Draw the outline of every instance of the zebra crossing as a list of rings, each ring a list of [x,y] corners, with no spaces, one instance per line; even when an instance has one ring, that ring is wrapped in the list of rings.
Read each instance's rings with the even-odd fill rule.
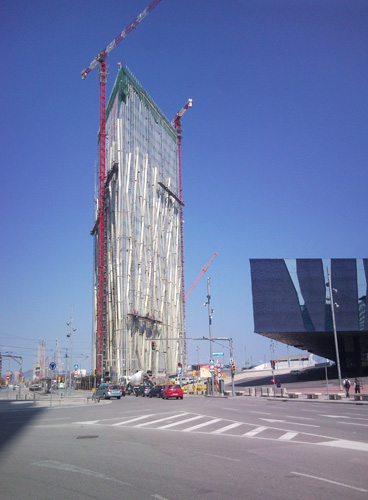
[[[277,440],[283,442],[292,442],[313,444],[322,444],[323,442],[336,441],[335,439],[299,431],[281,429],[276,427],[246,423],[223,418],[219,418],[188,412],[179,412],[181,413],[163,414],[153,414],[153,413],[120,419],[97,420],[81,422],[75,422],[75,424],[92,425],[125,428],[147,429],[161,431],[178,431],[188,433],[194,433],[198,432],[202,433],[243,438],[259,438],[273,440]]]

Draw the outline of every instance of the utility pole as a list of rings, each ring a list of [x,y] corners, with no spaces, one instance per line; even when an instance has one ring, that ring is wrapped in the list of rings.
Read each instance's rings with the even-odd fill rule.
[[[207,279],[207,302],[204,303],[204,306],[208,305],[209,326],[209,330],[210,348],[210,359],[212,359],[212,352],[213,354],[212,347],[212,315],[214,311],[211,308],[211,301],[210,286],[210,282],[211,278],[209,276]]]
[[[232,338],[229,338],[229,343],[230,357],[233,361],[232,365],[233,364],[234,364],[233,349]],[[234,374],[232,370],[231,370],[232,388],[232,395],[234,398],[235,394],[234,379]]]
[[[69,395],[71,395],[71,382],[72,362],[72,342],[73,332],[76,331],[76,328],[73,328],[73,304],[71,307],[71,314],[70,321],[66,323],[68,324],[66,325],[70,326],[70,332],[67,336],[70,340],[69,360]]]
[[[339,387],[342,391],[342,382],[341,375],[340,360],[338,343],[336,327],[335,314],[335,306],[339,307],[338,304],[334,303],[333,292],[337,293],[336,289],[332,288],[330,272],[327,266],[328,283],[325,284],[329,289],[330,296],[326,299],[330,301],[333,325],[333,330],[335,347],[336,357],[337,371],[338,369]]]

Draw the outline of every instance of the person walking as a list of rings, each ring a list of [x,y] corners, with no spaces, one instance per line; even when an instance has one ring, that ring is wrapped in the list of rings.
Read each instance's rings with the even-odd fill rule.
[[[356,377],[354,382],[355,390],[355,394],[360,394],[360,390],[361,386],[360,382]]]
[[[347,378],[346,377],[343,383],[346,393],[346,397],[348,398],[350,397],[349,395],[349,391],[351,384],[349,379]]]

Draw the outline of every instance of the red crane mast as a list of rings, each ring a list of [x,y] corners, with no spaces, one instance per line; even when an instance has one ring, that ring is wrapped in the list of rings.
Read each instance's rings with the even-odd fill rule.
[[[218,254],[216,251],[211,258],[205,266],[204,266],[199,274],[188,290],[185,295],[185,300],[187,300],[187,299],[202,277]]]
[[[178,156],[179,178],[179,196],[181,202],[182,200],[182,177],[181,154],[181,144],[182,134],[181,119],[187,109],[191,108],[193,103],[192,99],[188,99],[188,101],[184,107],[179,111],[176,114],[172,122],[175,128],[177,136],[177,152]],[[184,362],[186,365],[186,351],[185,328],[185,321],[186,317],[185,308],[185,285],[184,262],[184,231],[183,226],[184,222],[183,217],[183,203],[180,203],[180,222],[181,244],[181,259],[182,279],[181,283],[182,293],[183,310],[184,346]]]
[[[99,137],[100,141],[99,154],[99,217],[98,232],[99,236],[98,259],[98,303],[97,326],[97,369],[100,374],[103,367],[102,366],[102,342],[104,325],[103,320],[103,310],[105,294],[105,262],[106,258],[104,209],[105,207],[104,199],[105,195],[106,170],[106,92],[107,72],[106,57],[134,28],[156,7],[161,0],[153,0],[144,11],[129,24],[110,44],[97,55],[88,67],[81,72],[82,79],[85,79],[91,70],[98,64],[100,64],[99,72],[100,90],[100,124]]]

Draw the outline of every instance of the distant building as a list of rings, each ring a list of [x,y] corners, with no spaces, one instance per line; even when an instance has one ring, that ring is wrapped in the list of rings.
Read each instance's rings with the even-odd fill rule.
[[[367,359],[368,345],[367,289],[368,259],[250,259],[253,301],[254,329],[256,333],[332,360],[336,361],[331,306],[329,299],[329,288],[325,286],[328,281],[326,267],[330,268],[331,284],[334,289],[335,315],[341,367],[346,370],[351,370],[359,374],[368,367]]]

